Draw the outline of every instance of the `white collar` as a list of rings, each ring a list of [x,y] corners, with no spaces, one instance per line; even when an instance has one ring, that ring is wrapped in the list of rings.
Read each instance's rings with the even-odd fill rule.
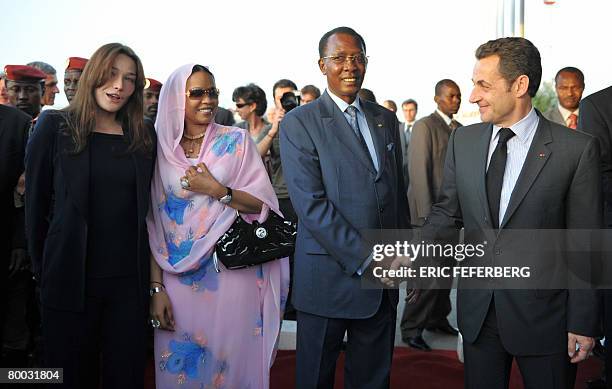
[[[526,144],[531,138],[531,133],[536,130],[539,122],[539,118],[534,108],[532,107],[528,114],[516,123],[510,126],[509,127],[520,140],[522,142]],[[499,131],[502,128],[494,124],[492,138],[494,138]]]
[[[359,96],[356,96],[355,100],[350,104],[347,103],[339,97],[330,91],[326,89],[326,91],[334,102],[338,107],[340,111],[344,113],[348,107],[350,105],[354,106],[359,112],[363,113],[363,110],[361,108],[360,103]]]
[[[436,111],[442,118],[449,127],[451,123],[452,122],[452,118],[450,118],[445,114],[438,109],[436,109]]]
[[[558,108],[565,122],[567,122],[568,118],[572,113],[576,115],[577,117],[579,114],[579,108],[575,109],[577,110],[571,111],[566,109],[559,104],[558,103]]]

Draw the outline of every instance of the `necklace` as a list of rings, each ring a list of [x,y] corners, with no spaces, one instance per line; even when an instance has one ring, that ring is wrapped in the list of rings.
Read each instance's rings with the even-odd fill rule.
[[[183,134],[183,138],[187,139],[183,143],[183,148],[185,152],[187,158],[193,158],[197,157],[199,153],[196,153],[195,150],[196,146],[200,146],[200,145],[205,133],[194,136],[190,136],[186,134]]]
[[[186,137],[184,138],[194,141],[192,140],[197,140],[203,138],[205,135],[205,131],[200,134],[193,136],[189,135],[185,133],[183,133],[183,137]]]

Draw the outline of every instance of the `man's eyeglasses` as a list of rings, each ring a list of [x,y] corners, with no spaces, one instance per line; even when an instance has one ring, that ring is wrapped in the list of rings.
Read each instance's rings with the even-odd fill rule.
[[[353,55],[336,55],[321,57],[321,59],[330,59],[333,63],[338,64],[343,64],[348,60],[352,62],[354,61],[359,64],[366,64],[368,60],[369,57],[364,54],[365,53],[359,53],[361,54]]]
[[[239,109],[249,105],[252,103],[237,103],[235,104],[238,109],[239,107]]]
[[[215,88],[206,89],[200,88],[193,88],[186,92],[187,97],[192,100],[197,100],[201,99],[206,95],[210,97],[212,99],[217,99],[219,96],[219,89]]]

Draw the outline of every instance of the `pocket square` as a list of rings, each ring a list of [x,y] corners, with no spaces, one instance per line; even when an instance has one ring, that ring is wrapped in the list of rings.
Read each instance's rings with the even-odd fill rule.
[[[390,142],[392,143],[387,144],[386,147],[388,151],[393,151],[395,146],[394,142]]]

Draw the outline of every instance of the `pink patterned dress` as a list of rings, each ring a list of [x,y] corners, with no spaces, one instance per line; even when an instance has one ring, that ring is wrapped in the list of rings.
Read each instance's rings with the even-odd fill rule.
[[[158,389],[174,388],[205,389],[256,389],[269,387],[269,371],[274,359],[281,321],[289,285],[288,259],[273,261],[257,267],[238,270],[227,270],[219,262],[220,272],[215,271],[213,258],[214,244],[235,220],[235,210],[210,197],[182,189],[179,179],[193,162],[187,160],[179,143],[183,130],[185,86],[193,65],[185,65],[174,72],[161,90],[156,128],[158,136],[158,156],[152,187],[152,206],[147,222],[152,255],[163,270],[163,280],[172,305],[176,326],[174,332],[155,330],[156,385]],[[262,161],[253,142],[244,130],[233,127],[225,127],[212,123],[207,129],[197,162],[204,162],[215,178],[224,185],[253,195],[265,204],[260,215],[249,215],[251,220],[264,221],[270,209],[278,211],[278,203]]]

